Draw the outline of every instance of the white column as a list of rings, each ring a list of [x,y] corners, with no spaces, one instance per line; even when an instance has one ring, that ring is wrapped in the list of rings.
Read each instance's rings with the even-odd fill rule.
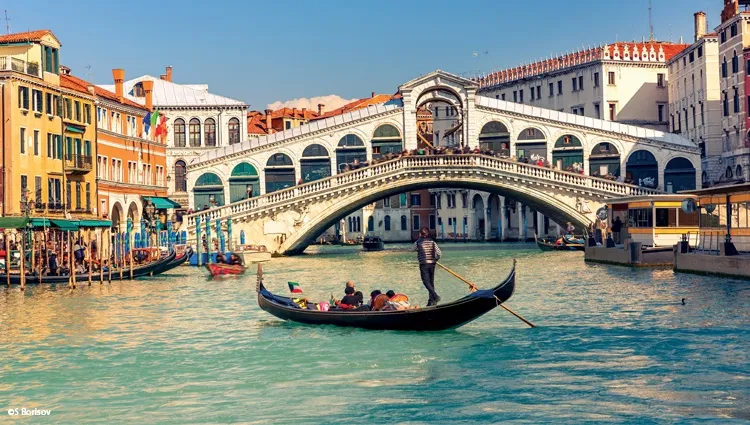
[[[507,235],[505,231],[506,222],[505,215],[505,199],[502,195],[499,198],[499,210],[498,235],[500,241],[505,241]]]
[[[523,223],[523,213],[522,215],[523,204],[520,202],[516,202],[517,219],[518,223],[518,236],[517,238],[520,242],[524,236],[525,232],[524,226]]]
[[[485,219],[484,224],[484,240],[488,240],[490,238],[491,226],[490,220],[491,216],[489,207],[489,203],[485,205],[484,214]]]
[[[544,216],[541,212],[537,212],[537,222],[538,232],[539,236],[547,236],[547,235],[544,228]]]

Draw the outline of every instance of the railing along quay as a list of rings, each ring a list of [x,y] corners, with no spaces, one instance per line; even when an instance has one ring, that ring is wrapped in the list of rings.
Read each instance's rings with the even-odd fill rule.
[[[280,205],[286,202],[310,195],[320,195],[332,189],[341,189],[351,185],[361,184],[375,177],[384,177],[395,172],[427,168],[454,167],[459,168],[472,167],[477,170],[498,171],[520,176],[526,176],[567,185],[601,191],[617,196],[634,196],[661,193],[655,190],[595,177],[492,157],[475,154],[456,154],[450,155],[406,156],[389,161],[336,175],[323,179],[237,202],[216,208],[199,212],[186,216],[188,230],[192,231],[195,226],[195,218],[200,217],[202,224],[207,219],[212,221],[249,213]]]

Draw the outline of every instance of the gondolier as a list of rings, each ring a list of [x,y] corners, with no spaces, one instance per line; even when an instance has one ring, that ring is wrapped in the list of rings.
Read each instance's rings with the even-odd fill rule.
[[[421,278],[424,286],[428,290],[429,296],[427,306],[431,306],[435,305],[440,301],[440,297],[436,292],[434,286],[434,279],[435,265],[441,256],[441,252],[437,244],[432,239],[428,229],[425,227],[420,230],[420,238],[414,244],[412,250],[417,252]]]

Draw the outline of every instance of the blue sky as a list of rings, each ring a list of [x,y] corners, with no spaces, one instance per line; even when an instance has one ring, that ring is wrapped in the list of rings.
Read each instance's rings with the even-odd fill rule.
[[[370,92],[393,93],[401,83],[438,68],[457,73],[484,71],[511,66],[589,45],[648,37],[648,0],[612,1],[452,1],[415,2],[390,0],[371,2],[334,0],[322,1],[282,0],[248,1],[220,0],[212,2],[158,1],[97,1],[81,0],[74,2],[13,0],[2,2],[10,15],[11,32],[50,28],[62,42],[61,63],[72,68],[74,75],[111,85],[111,68],[125,68],[127,79],[147,74],[159,75],[167,64],[173,67],[175,83],[208,83],[212,92],[242,100],[261,110],[274,101],[334,94],[350,99],[369,96]],[[653,0],[653,19],[656,39],[692,41],[694,11],[707,11],[710,30],[717,25],[722,0]]]

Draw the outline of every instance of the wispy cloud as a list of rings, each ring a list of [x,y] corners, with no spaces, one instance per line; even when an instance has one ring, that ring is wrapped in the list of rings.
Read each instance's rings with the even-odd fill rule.
[[[277,101],[267,105],[267,108],[275,110],[285,107],[302,109],[303,108],[307,108],[308,110],[317,111],[317,104],[325,104],[325,110],[329,111],[340,107],[357,99],[345,99],[337,95],[332,94],[330,95],[307,98],[298,98],[286,101]]]

